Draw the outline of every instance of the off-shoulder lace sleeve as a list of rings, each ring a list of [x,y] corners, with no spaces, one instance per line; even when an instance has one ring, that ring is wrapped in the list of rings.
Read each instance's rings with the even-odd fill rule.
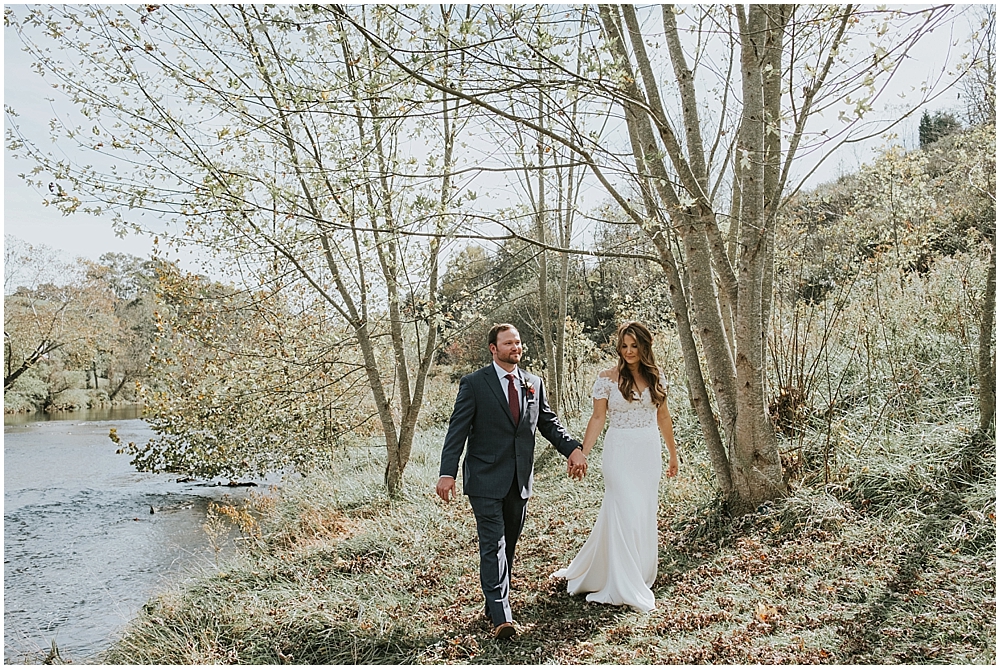
[[[593,388],[592,395],[594,399],[609,399],[612,390],[615,385],[613,381],[610,378],[599,375],[598,376],[595,381]]]

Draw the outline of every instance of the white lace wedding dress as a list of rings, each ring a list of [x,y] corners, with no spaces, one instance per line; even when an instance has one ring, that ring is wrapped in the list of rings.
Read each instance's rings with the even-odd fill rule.
[[[630,606],[642,611],[655,609],[655,600],[651,589],[657,573],[658,551],[657,519],[658,488],[662,467],[660,437],[656,420],[657,409],[646,388],[639,399],[628,403],[621,394],[617,383],[599,375],[592,390],[595,399],[607,399],[609,426],[605,436],[602,463],[605,491],[603,502],[591,534],[569,566],[556,572],[551,576],[566,578],[568,593],[573,594],[588,592],[587,601]]]

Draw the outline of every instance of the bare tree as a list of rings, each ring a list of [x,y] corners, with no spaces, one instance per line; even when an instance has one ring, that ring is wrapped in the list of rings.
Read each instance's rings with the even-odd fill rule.
[[[538,320],[537,326],[542,342],[541,358],[544,365],[549,402],[556,411],[561,406],[565,379],[564,368],[566,322],[568,303],[570,253],[564,249],[571,247],[576,213],[584,173],[574,155],[564,146],[554,142],[544,134],[536,131],[528,135],[521,125],[497,127],[501,133],[511,132],[518,148],[512,157],[521,159],[516,172],[532,211],[533,238],[536,243]],[[551,127],[555,114],[568,115],[569,123],[576,128],[581,126],[579,98],[574,98],[568,109],[545,87],[546,66],[540,55],[536,55],[534,66],[540,83],[533,93],[520,101],[525,115],[532,113],[539,128]],[[574,50],[571,72],[579,76],[583,55],[583,16],[577,34],[554,35],[550,38]],[[549,265],[550,253],[558,259],[557,272],[551,271]],[[548,29],[544,24],[534,23],[537,30]],[[545,247],[555,246],[562,250],[551,252]],[[539,5],[533,10],[540,13],[545,8]],[[557,277],[554,287],[551,282],[553,272]]]

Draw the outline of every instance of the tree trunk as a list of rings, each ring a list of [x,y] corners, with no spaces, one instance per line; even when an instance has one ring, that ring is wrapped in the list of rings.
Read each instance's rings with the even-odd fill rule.
[[[736,412],[734,363],[723,325],[722,304],[717,286],[724,292],[735,292],[735,279],[724,278],[717,283],[717,276],[725,277],[732,273],[727,263],[718,265],[719,276],[713,270],[713,247],[708,230],[717,223],[697,170],[700,163],[697,159],[689,164],[666,118],[658,92],[658,80],[646,55],[644,44],[632,6],[621,6],[630,25],[632,44],[646,88],[653,95],[647,105],[640,105],[644,100],[630,66],[620,27],[612,16],[612,10],[601,5],[613,51],[626,69],[626,119],[635,122],[635,134],[655,189],[681,239],[688,268],[689,298],[698,338],[701,342],[709,372],[710,382],[717,398],[722,422],[729,439],[733,438]],[[659,157],[662,153],[653,133],[652,120],[656,121],[658,134],[689,198],[695,199],[692,205],[683,205],[663,162]],[[692,80],[679,82],[682,99],[695,94]],[[696,116],[685,117],[687,124],[698,122]],[[689,131],[689,141],[699,135]],[[696,107],[685,102],[686,109]]]
[[[12,365],[10,358],[12,355],[12,347],[8,346],[8,357],[7,366],[8,372],[5,376],[4,381],[4,390],[8,390],[18,378],[47,354],[61,347],[63,345],[43,340],[29,356],[21,363],[17,369],[9,371]]]
[[[739,259],[737,270],[739,281],[735,328],[736,354],[736,432],[730,446],[730,460],[733,466],[735,497],[732,503],[736,512],[751,510],[761,502],[784,494],[785,487],[774,431],[768,415],[764,393],[764,358],[766,331],[764,324],[764,291],[765,276],[770,262],[768,237],[773,226],[768,224],[767,188],[766,179],[770,175],[769,162],[776,159],[768,140],[769,130],[765,94],[769,43],[783,27],[772,20],[770,13],[779,11],[773,6],[750,5],[747,17],[738,7],[741,20],[741,62],[743,86],[743,113],[739,133],[738,153],[743,157],[743,172]]]
[[[537,283],[539,310],[539,327],[542,341],[540,358],[545,368],[546,387],[556,389],[556,369],[552,336],[553,325],[550,312],[548,284],[548,276],[547,253],[545,249],[540,249],[538,257],[538,270]],[[536,213],[536,237],[541,244],[546,244],[546,227],[543,210]],[[544,206],[544,179],[539,171],[539,206]],[[558,397],[553,396],[550,401],[551,406],[554,411],[558,410]]]
[[[4,382],[4,389],[6,390],[10,388],[18,378],[34,364],[37,360],[33,361],[29,359],[22,362],[22,364],[15,370],[5,375]]]
[[[739,135],[743,177],[741,185],[739,243],[736,268],[731,264],[729,251],[719,229],[713,205],[708,193],[693,77],[685,64],[670,9],[664,9],[664,24],[681,98],[687,147],[683,149],[667,119],[658,91],[659,81],[647,57],[634,8],[621,6],[632,41],[632,50],[647,96],[638,89],[617,16],[618,9],[602,5],[601,14],[613,53],[623,68],[623,105],[637,161],[645,165],[645,177],[650,180],[682,241],[687,270],[687,299],[709,371],[727,441],[727,450],[717,454],[712,445],[711,413],[700,397],[693,398],[705,434],[721,489],[727,489],[727,475],[732,477],[727,496],[729,508],[737,514],[752,510],[761,501],[785,494],[776,440],[764,400],[764,283],[770,261],[765,200],[765,157],[778,158],[781,144],[765,143],[764,44],[770,30],[783,30],[762,8],[751,8],[750,29],[742,11],[744,112]],[[684,338],[681,309],[675,307],[685,356],[694,395],[698,394],[694,344]],[[663,263],[669,277],[679,288],[670,290],[672,298],[680,298],[681,279],[670,277],[669,262]],[[667,154],[678,176],[671,178],[659,156]],[[681,181],[687,202],[683,203],[671,184]],[[669,247],[658,242],[661,258]],[[659,144],[652,133],[654,123],[658,132]],[[721,437],[715,446],[721,451]]]
[[[661,221],[660,230],[652,235],[653,242],[659,253],[662,267],[667,275],[671,302],[677,324],[677,329],[683,357],[689,394],[689,401],[697,417],[706,441],[707,450],[723,495],[728,496],[733,490],[731,470],[716,418],[711,405],[705,383],[689,313],[688,298],[674,257],[662,233],[665,228]],[[659,212],[650,188],[645,158],[639,150],[641,143],[637,139],[633,123],[628,124],[637,174],[641,177],[640,186],[648,216],[654,220]]]
[[[560,255],[559,280],[559,301],[558,322],[556,330],[556,350],[555,354],[557,379],[556,394],[558,405],[564,409],[568,380],[565,362],[566,354],[566,336],[569,295],[570,254],[563,251]],[[570,167],[565,171],[560,167],[558,171],[560,204],[558,208],[559,238],[560,247],[566,249],[571,248],[575,218],[575,212],[582,175],[577,175],[571,151],[564,161],[557,158],[557,162],[568,162]],[[581,13],[579,31],[576,44],[576,55],[575,72],[578,76],[582,68],[582,59],[584,51],[583,42],[587,20],[586,14]],[[579,97],[575,97],[571,105],[570,122],[576,128],[579,116]]]
[[[129,378],[129,374],[124,374],[120,382],[114,388],[109,394],[109,401],[113,401],[117,395],[123,388]],[[109,377],[109,387],[111,380]]]
[[[996,243],[994,239],[983,299],[983,304],[979,332],[978,373],[980,420],[979,427],[981,434],[996,438],[992,433],[995,428],[996,394],[996,357],[993,343],[995,330],[994,323],[996,304]]]
[[[623,104],[636,162],[646,167],[642,173],[652,184],[680,233],[688,269],[685,277],[690,290],[684,291],[677,271],[671,279],[678,289],[671,289],[671,298],[687,297],[684,313],[678,304],[674,306],[682,328],[684,323],[693,324],[704,350],[726,435],[732,440],[734,434],[735,414],[734,367],[730,349],[724,332],[705,225],[714,224],[710,216],[701,219],[702,210],[689,212],[682,207],[661,159],[647,111],[638,104],[642,98],[628,63],[620,28],[610,7],[601,5],[601,14],[613,53],[624,63],[626,100]],[[731,467],[721,443],[721,434],[716,442],[713,437],[719,432],[706,395],[702,397],[698,379],[702,375],[693,336],[689,341],[682,336],[682,348],[696,407],[702,427],[707,429],[706,440],[721,489],[730,490]],[[661,231],[653,234],[653,240],[663,258],[671,257],[670,249]],[[644,79],[650,87],[655,85],[655,79],[645,60],[646,69]],[[642,48],[640,38],[633,43],[637,50]],[[640,222],[644,230],[649,231],[649,222]],[[673,261],[662,263],[669,271]]]
[[[543,349],[541,359],[545,367],[546,388],[557,390],[557,373],[554,356],[552,336],[553,326],[549,305],[547,251],[544,247],[547,239],[546,187],[544,170],[545,158],[545,138],[539,133],[536,138],[537,180],[537,197],[535,203],[536,238],[543,247],[539,249],[537,287],[538,285],[539,321]],[[545,102],[541,88],[537,98],[537,120],[540,127],[545,127]],[[549,396],[552,409],[558,411],[559,401],[558,392]]]
[[[559,275],[558,320],[556,329],[555,358],[556,384],[554,389],[557,403],[556,407],[562,407],[565,390],[565,345],[566,323],[568,312],[569,262],[569,256],[568,252],[561,252],[559,259]],[[559,211],[560,246],[568,249],[571,243],[572,221],[572,166],[568,180],[569,191]]]
[[[433,364],[437,343],[437,327],[434,315],[437,311],[437,298],[439,275],[440,244],[445,226],[443,213],[449,208],[452,185],[451,174],[454,164],[454,143],[457,130],[454,121],[458,108],[449,107],[449,95],[442,94],[442,115],[444,146],[442,182],[439,197],[440,216],[436,227],[437,236],[430,240],[428,295],[428,311],[430,315],[426,331],[426,339],[419,357],[412,395],[401,420],[398,444],[399,477],[401,477],[411,453],[428,373]],[[414,325],[419,343],[420,326],[418,321]],[[444,66],[446,75],[450,61],[446,55]],[[388,466],[385,480],[389,480]]]

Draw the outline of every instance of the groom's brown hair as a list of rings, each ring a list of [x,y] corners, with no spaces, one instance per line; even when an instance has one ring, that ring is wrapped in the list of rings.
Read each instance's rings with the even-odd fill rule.
[[[517,329],[514,325],[507,323],[500,324],[495,324],[489,332],[488,339],[488,346],[491,345],[496,346],[499,333],[512,329]]]

